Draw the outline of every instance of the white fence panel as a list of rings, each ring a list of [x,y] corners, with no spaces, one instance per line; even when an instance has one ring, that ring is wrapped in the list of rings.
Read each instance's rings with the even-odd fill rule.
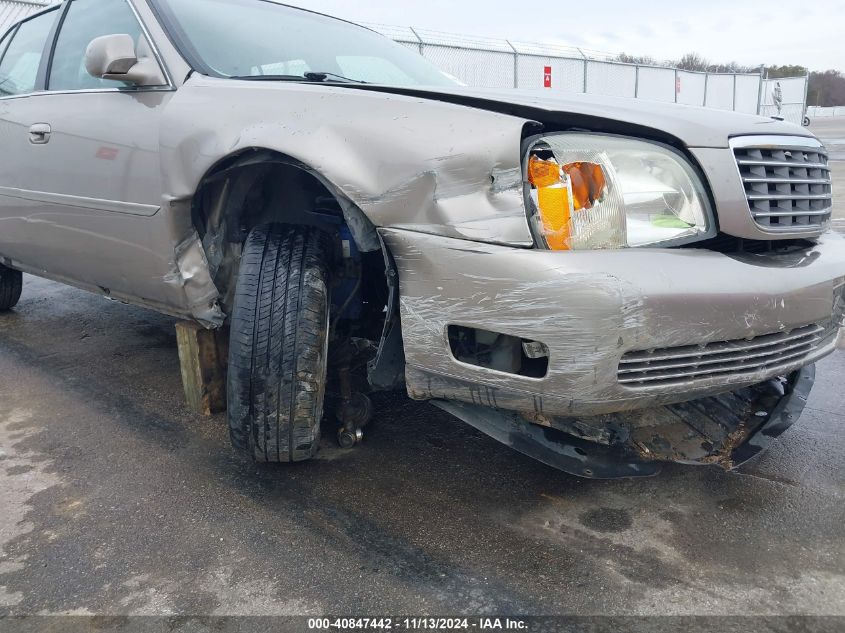
[[[777,107],[773,105],[763,105],[760,112],[761,116],[773,117],[776,116],[782,117],[785,121],[801,125],[805,114],[805,110],[803,104],[788,104],[784,103],[779,114]]]
[[[551,90],[565,92],[584,92],[584,64],[583,60],[520,54],[518,58],[518,88],[544,88],[544,71],[546,67],[552,67]]]
[[[763,105],[768,106],[775,105],[775,95],[777,87],[780,86],[781,91],[784,104],[803,103],[805,94],[805,77],[796,77],[794,78],[768,79],[764,82],[763,93]]]
[[[706,106],[708,107],[729,110],[733,109],[733,75],[720,75],[710,74],[708,80]]]
[[[678,103],[687,105],[704,106],[705,92],[707,81],[706,74],[683,71],[678,71],[678,78],[679,82]]]
[[[636,88],[636,70],[634,66],[603,62],[589,61],[587,67],[587,92],[595,94],[624,97],[634,97]]]
[[[396,41],[404,46],[417,52],[419,52],[420,48],[420,44],[418,42],[414,42],[397,40]]]
[[[787,121],[801,125],[805,113],[806,77],[771,79],[764,81],[761,110],[760,114],[764,116],[781,116]],[[783,98],[779,114],[776,99],[778,90]]]
[[[742,113],[753,114],[757,114],[761,79],[756,75],[736,75],[736,93],[735,110]]]
[[[675,102],[675,73],[673,69],[648,67],[640,66],[638,71],[639,75],[637,90],[637,96],[640,98],[658,101]]]
[[[489,88],[514,88],[514,54],[504,52],[458,48],[436,44],[425,43],[422,48],[423,55],[442,70],[458,78],[469,86]]]
[[[822,118],[838,116],[845,116],[845,106],[824,107],[818,106],[809,106],[807,109],[807,115],[811,118]]]
[[[47,5],[51,4],[51,0],[2,0],[0,3],[0,35],[4,34],[12,24],[42,9]]]

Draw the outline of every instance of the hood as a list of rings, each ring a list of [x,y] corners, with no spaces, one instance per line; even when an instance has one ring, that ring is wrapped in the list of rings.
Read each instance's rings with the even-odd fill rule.
[[[797,125],[764,117],[722,110],[638,99],[584,94],[562,94],[543,90],[471,88],[467,87],[403,88],[386,86],[348,85],[352,88],[419,97],[529,118],[550,126],[582,127],[589,130],[628,134],[634,133],[669,141],[674,139],[689,147],[726,148],[730,137],[748,135],[786,135],[812,137],[811,133]]]

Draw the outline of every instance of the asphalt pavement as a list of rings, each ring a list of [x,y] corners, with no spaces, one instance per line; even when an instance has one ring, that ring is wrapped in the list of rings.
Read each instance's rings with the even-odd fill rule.
[[[258,467],[231,451],[223,415],[206,419],[189,413],[182,396],[173,319],[28,276],[20,306],[0,321],[0,614],[353,614],[816,614],[845,615],[845,351],[819,363],[817,382],[803,417],[760,459],[737,474],[703,467],[668,466],[656,479],[592,482],[565,475],[513,452],[430,405],[411,402],[401,394],[378,396],[374,423],[361,446],[346,453],[335,447],[329,423],[318,460],[305,465]]]

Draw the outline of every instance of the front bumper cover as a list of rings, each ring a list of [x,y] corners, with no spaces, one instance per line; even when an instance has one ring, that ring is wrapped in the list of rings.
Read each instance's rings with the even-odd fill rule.
[[[408,394],[429,401],[516,450],[563,471],[589,478],[641,477],[657,474],[665,462],[708,464],[733,469],[755,456],[799,418],[813,383],[815,362],[835,350],[845,301],[845,240],[829,232],[808,248],[777,254],[728,254],[693,248],[559,253],[497,246],[391,229],[380,232],[395,261],[400,281],[400,309]],[[808,324],[825,325],[817,345],[803,355],[778,364],[722,375],[633,389],[619,382],[619,363],[628,352],[742,340],[802,328]],[[546,344],[549,353],[548,374],[538,379],[461,363],[451,352],[447,332],[450,325],[486,330]]]
[[[400,281],[400,308],[408,393],[414,399],[458,401],[517,413],[536,423],[555,425],[555,418],[602,415],[673,404],[746,388],[795,371],[835,351],[838,322],[845,307],[845,240],[829,232],[808,248],[780,254],[726,254],[698,248],[558,252],[504,247],[393,229],[381,229],[381,234],[396,263]],[[677,379],[635,386],[620,383],[620,364],[628,353],[689,347],[739,341],[795,331],[812,325],[821,335],[807,351],[774,364],[744,364],[735,372],[728,364],[718,373],[687,379],[679,372]],[[451,352],[448,334],[450,325],[489,331],[544,344],[548,350],[548,371],[541,379],[462,363]]]
[[[599,479],[646,477],[658,474],[665,462],[719,466],[731,471],[757,456],[800,418],[814,381],[815,367],[810,365],[784,378],[777,378],[739,392],[692,401],[680,406],[665,406],[643,411],[636,416],[619,414],[581,422],[587,424],[599,423],[619,430],[614,443],[605,445],[583,439],[557,429],[530,424],[517,414],[459,402],[435,401],[436,405],[486,434],[519,452],[557,469],[581,477]]]

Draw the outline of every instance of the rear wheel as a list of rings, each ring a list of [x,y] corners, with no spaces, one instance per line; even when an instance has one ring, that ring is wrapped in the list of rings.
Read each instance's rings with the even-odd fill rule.
[[[0,312],[9,310],[17,304],[21,295],[22,289],[22,273],[18,271],[8,268],[0,264]]]
[[[329,327],[329,263],[332,251],[330,239],[326,233],[310,227],[267,225],[254,228],[246,240],[241,261],[232,315],[228,380],[228,417],[232,444],[260,462],[295,462],[311,459],[318,450],[326,380]]]

